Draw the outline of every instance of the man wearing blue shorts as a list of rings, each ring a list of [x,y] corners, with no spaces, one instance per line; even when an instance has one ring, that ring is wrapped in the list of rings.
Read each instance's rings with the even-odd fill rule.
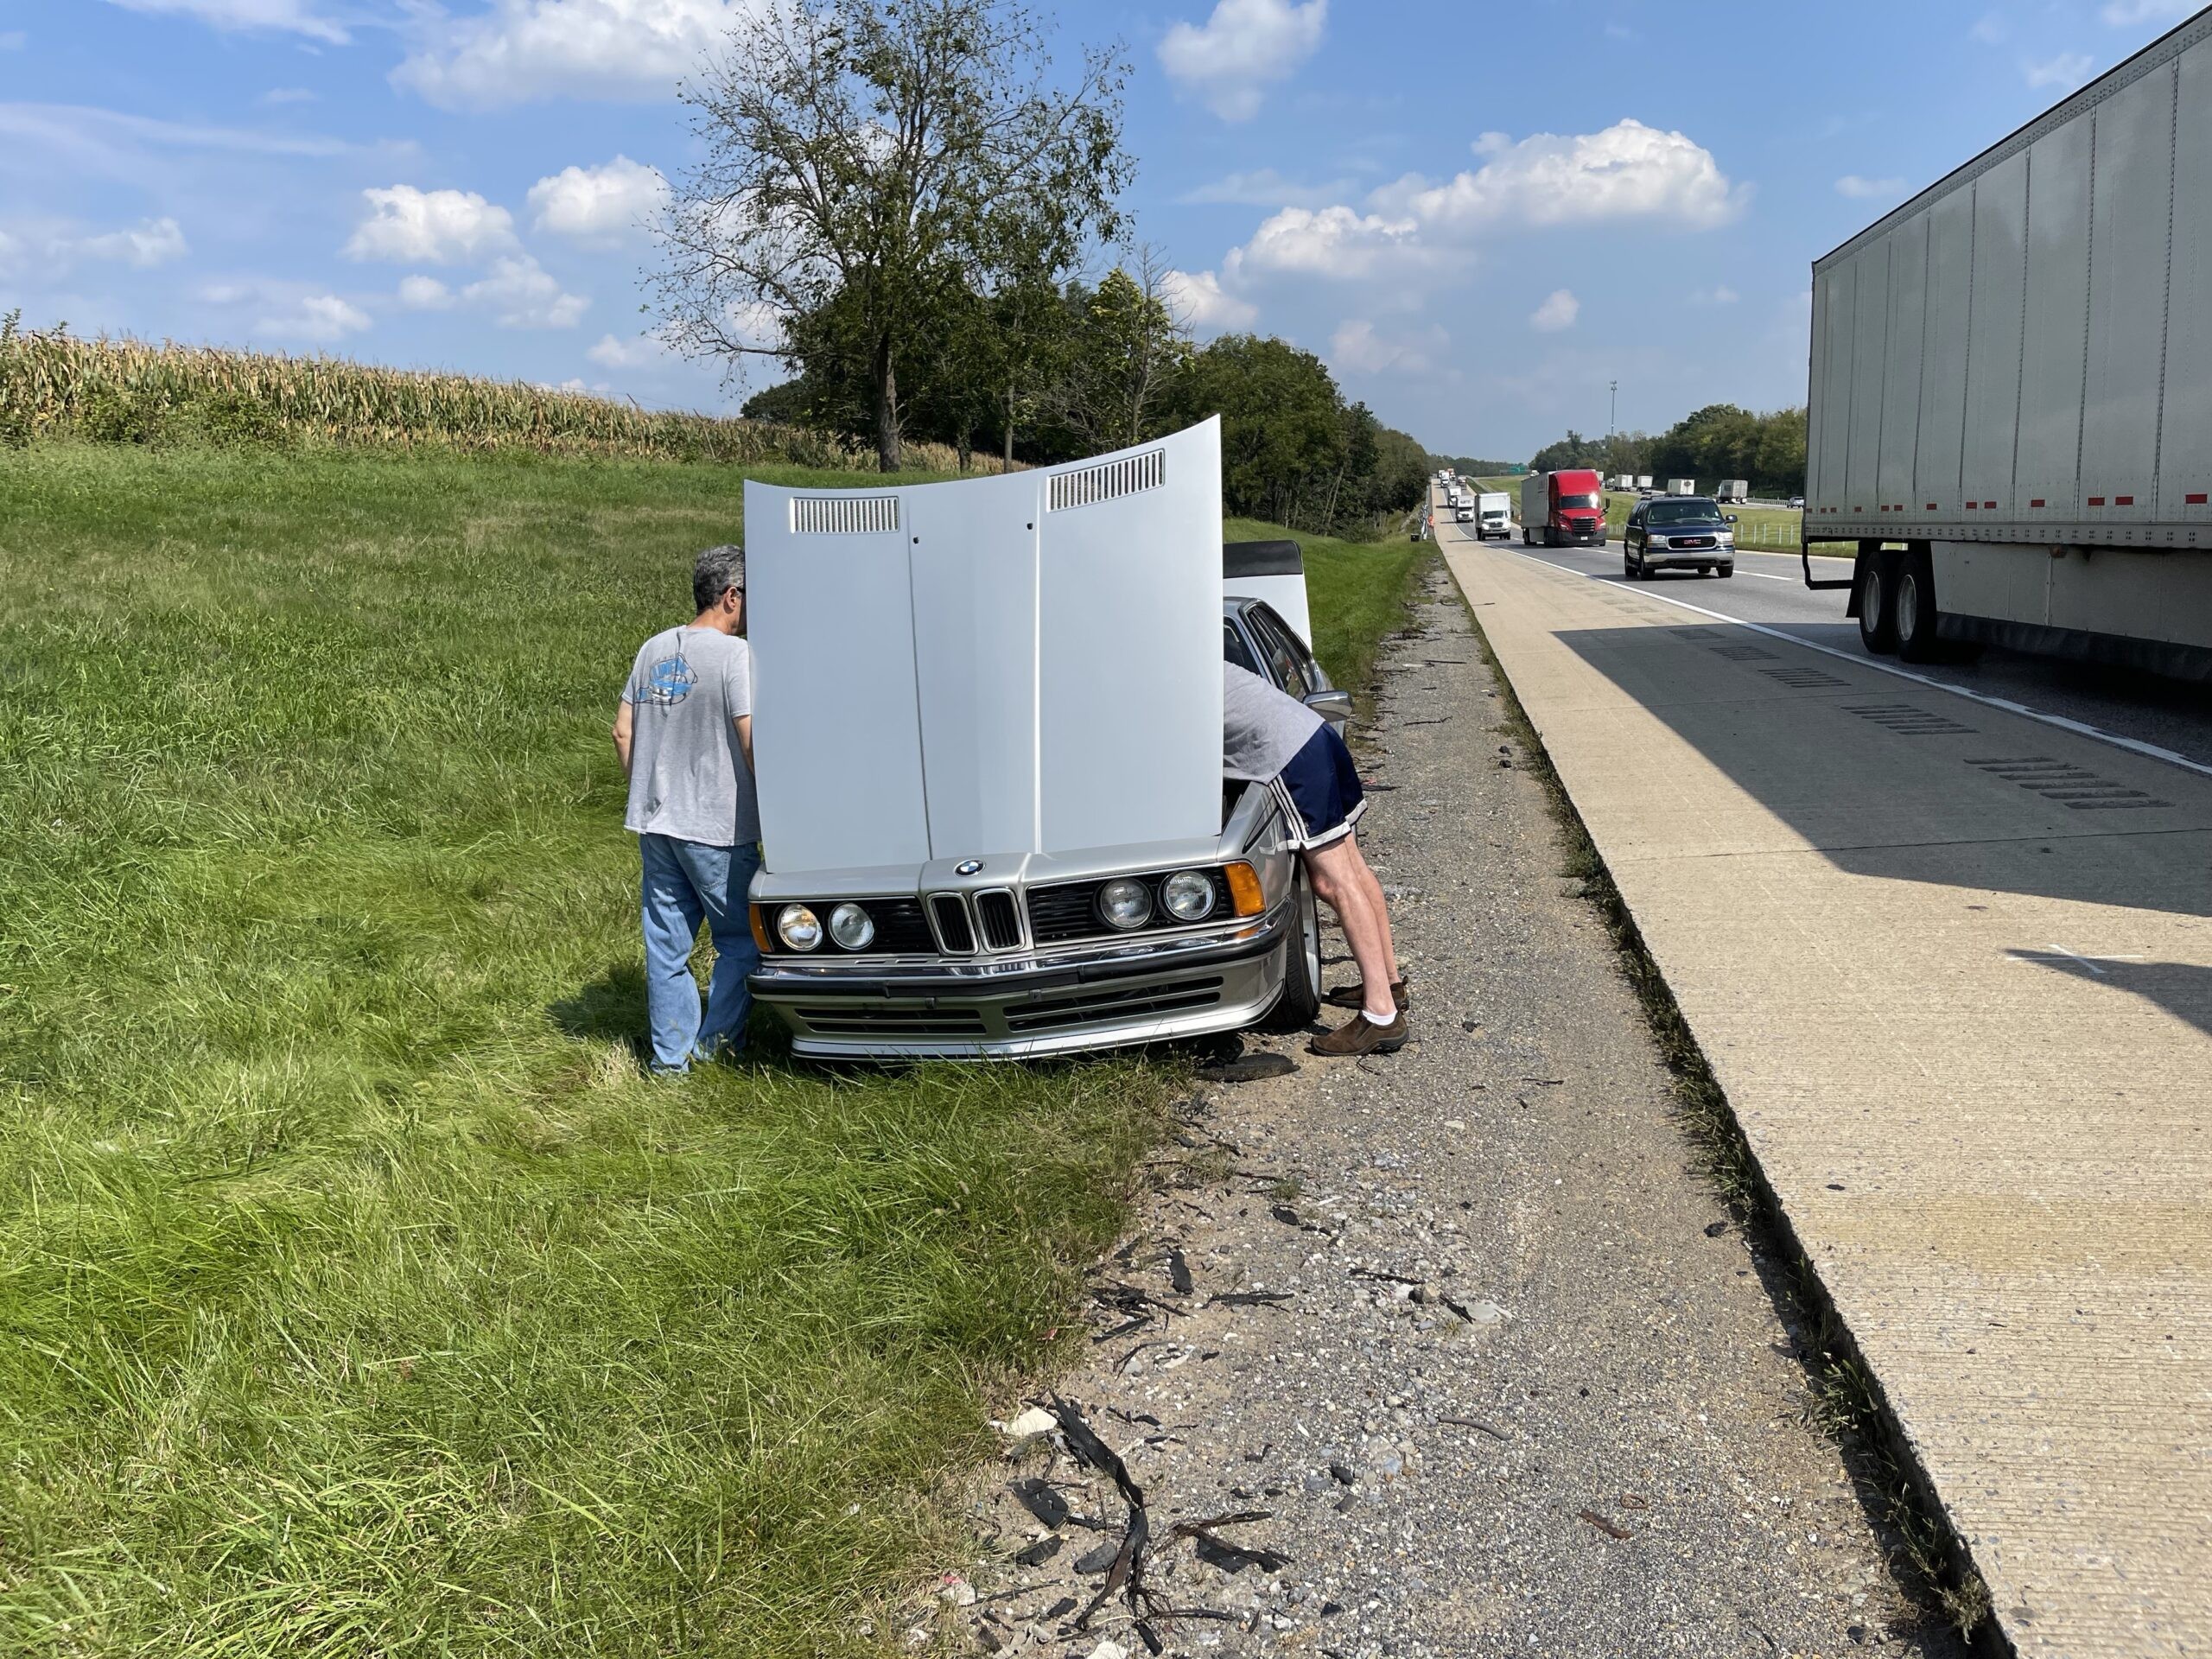
[[[745,555],[741,548],[727,545],[707,549],[695,562],[693,621],[660,632],[640,648],[619,704],[612,736],[629,785],[626,827],[638,835],[641,858],[641,902],[652,1072],[681,1076],[696,1059],[733,1054],[743,1048],[751,997],[747,979],[760,960],[748,918],[748,885],[759,865],[760,824],[752,765],[752,676],[745,621]],[[716,951],[704,1012],[689,962],[702,919]]]
[[[1384,895],[1356,843],[1355,826],[1366,804],[1352,758],[1337,730],[1306,705],[1244,668],[1224,663],[1224,776],[1267,784],[1280,798],[1315,893],[1336,912],[1363,977],[1360,984],[1330,994],[1330,1002],[1361,1010],[1351,1021],[1312,1040],[1311,1052],[1329,1057],[1394,1052],[1408,1041],[1408,986],[1396,967]]]

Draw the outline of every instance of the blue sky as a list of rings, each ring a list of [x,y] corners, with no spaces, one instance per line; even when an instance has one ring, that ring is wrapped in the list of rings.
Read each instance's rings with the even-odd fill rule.
[[[1718,398],[1764,409],[1802,402],[1810,259],[2190,14],[2190,0],[1521,0],[1510,4],[1338,0],[1094,0],[1055,8],[1061,46],[1118,36],[1134,61],[1126,135],[1141,171],[1127,205],[1177,273],[1179,299],[1201,337],[1230,327],[1280,334],[1326,358],[1348,391],[1440,452],[1521,457],[1569,425],[1602,433],[1616,378],[1622,426],[1656,428]],[[0,309],[22,305],[28,324],[298,350],[582,385],[656,405],[729,408],[744,392],[661,350],[640,308],[658,191],[696,154],[672,87],[748,0],[0,0]]]

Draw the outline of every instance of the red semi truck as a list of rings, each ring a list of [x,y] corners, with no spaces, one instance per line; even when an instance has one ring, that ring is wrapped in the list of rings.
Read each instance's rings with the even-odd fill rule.
[[[1605,539],[1605,506],[1601,478],[1594,469],[1577,469],[1529,474],[1522,481],[1521,516],[1524,544],[1534,544],[1540,539],[1545,546],[1604,545]]]

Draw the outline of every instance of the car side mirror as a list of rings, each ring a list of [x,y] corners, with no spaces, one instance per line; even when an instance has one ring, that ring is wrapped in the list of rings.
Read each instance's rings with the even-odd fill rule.
[[[1738,516],[1731,514],[1726,516],[1726,522],[1732,524],[1738,523]]]
[[[1332,723],[1341,723],[1349,720],[1353,711],[1353,703],[1350,692],[1342,690],[1332,689],[1309,693],[1303,698],[1304,705]]]

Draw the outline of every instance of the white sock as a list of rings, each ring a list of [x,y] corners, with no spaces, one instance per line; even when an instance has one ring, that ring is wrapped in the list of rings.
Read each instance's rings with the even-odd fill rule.
[[[1363,1017],[1376,1025],[1386,1027],[1393,1023],[1397,1016],[1395,1009],[1388,1015],[1378,1015],[1371,1011],[1363,1009]]]

